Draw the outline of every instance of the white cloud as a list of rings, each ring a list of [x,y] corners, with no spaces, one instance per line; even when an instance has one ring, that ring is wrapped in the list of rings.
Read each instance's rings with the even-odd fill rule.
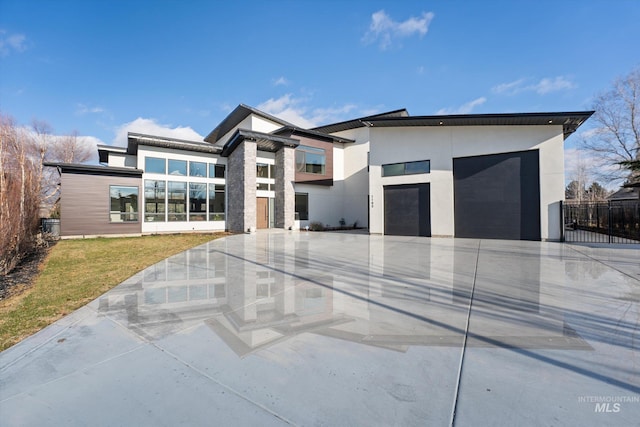
[[[22,52],[26,50],[26,35],[18,33],[10,34],[5,30],[0,29],[0,56],[4,57],[9,55],[12,51],[17,52]]]
[[[295,98],[290,94],[286,94],[278,98],[272,98],[258,105],[256,108],[302,128],[312,128],[330,122],[343,120],[345,116],[357,107],[352,104],[346,104],[342,106],[329,107],[325,108],[311,108],[307,105],[309,100],[305,98]]]
[[[480,97],[464,104],[456,108],[445,108],[438,110],[436,114],[440,115],[459,114],[468,114],[472,112],[475,108],[483,104],[488,100],[484,97]]]
[[[385,50],[393,45],[394,40],[409,37],[415,35],[422,37],[428,32],[429,26],[435,15],[431,12],[424,12],[418,17],[412,17],[402,22],[394,21],[384,10],[380,10],[372,14],[369,29],[363,37],[363,42],[368,44],[378,42],[380,49]]]
[[[513,82],[503,83],[495,86],[491,89],[495,93],[501,94],[503,93],[510,94],[514,94],[522,90],[522,86],[525,80],[526,79],[519,79]]]
[[[280,77],[272,80],[273,85],[276,86],[287,86],[289,83],[289,81],[283,76]]]
[[[577,86],[572,82],[563,76],[559,76],[554,78],[544,78],[539,82],[533,86],[534,89],[537,93],[542,95],[545,94],[562,90],[566,90],[575,88]]]
[[[536,82],[530,82],[530,79],[522,78],[512,82],[504,83],[497,85],[492,88],[493,92],[498,94],[515,95],[524,92],[535,92],[540,95],[544,95],[553,92],[564,90],[569,90],[577,87],[577,85],[568,78],[564,76],[559,76],[551,78],[543,78]]]
[[[81,115],[87,114],[90,113],[96,114],[97,113],[101,113],[105,112],[104,108],[98,106],[90,107],[84,104],[80,103],[77,104],[76,114]]]
[[[124,124],[116,129],[116,135],[113,141],[113,145],[122,146],[126,146],[127,142],[127,133],[130,132],[187,140],[199,142],[203,141],[204,137],[200,135],[190,127],[182,127],[178,126],[174,127],[170,125],[158,123],[155,119],[139,118]]]

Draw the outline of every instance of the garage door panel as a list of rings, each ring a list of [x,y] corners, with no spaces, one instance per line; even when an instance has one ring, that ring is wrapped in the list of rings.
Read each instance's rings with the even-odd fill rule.
[[[384,214],[385,234],[390,235],[417,236],[430,236],[430,193],[429,184],[410,184],[404,185],[384,186]]]
[[[540,240],[540,218],[539,159],[537,150],[530,151],[461,158],[454,159],[453,169],[454,173],[455,235],[459,237],[512,239],[521,240]]]

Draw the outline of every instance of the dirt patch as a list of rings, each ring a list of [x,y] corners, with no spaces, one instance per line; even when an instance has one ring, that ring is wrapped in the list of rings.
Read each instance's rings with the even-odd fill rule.
[[[53,242],[47,247],[39,247],[26,257],[8,274],[0,277],[0,301],[23,292],[32,286],[40,270],[40,266],[46,257],[53,244]]]

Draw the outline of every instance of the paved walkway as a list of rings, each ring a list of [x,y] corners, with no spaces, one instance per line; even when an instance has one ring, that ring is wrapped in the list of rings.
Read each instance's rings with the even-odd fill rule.
[[[170,258],[134,276],[100,298],[0,355],[0,422],[3,426],[174,425],[301,425],[540,426],[632,426],[640,421],[640,247],[602,248],[552,243],[372,236],[343,233],[280,232],[239,235],[217,240]]]

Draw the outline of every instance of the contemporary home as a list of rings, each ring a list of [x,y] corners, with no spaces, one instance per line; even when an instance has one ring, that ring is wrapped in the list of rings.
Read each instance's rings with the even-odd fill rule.
[[[364,228],[375,234],[423,236],[445,236],[526,240],[558,240],[561,236],[561,202],[565,196],[563,141],[594,113],[590,112],[411,116],[403,109],[308,129],[304,129],[246,105],[239,105],[201,141],[188,141],[129,132],[127,147],[99,146],[100,166],[55,163],[61,175],[61,233],[62,237],[224,230],[246,233],[265,228],[304,229],[313,222],[334,227],[343,224]]]

